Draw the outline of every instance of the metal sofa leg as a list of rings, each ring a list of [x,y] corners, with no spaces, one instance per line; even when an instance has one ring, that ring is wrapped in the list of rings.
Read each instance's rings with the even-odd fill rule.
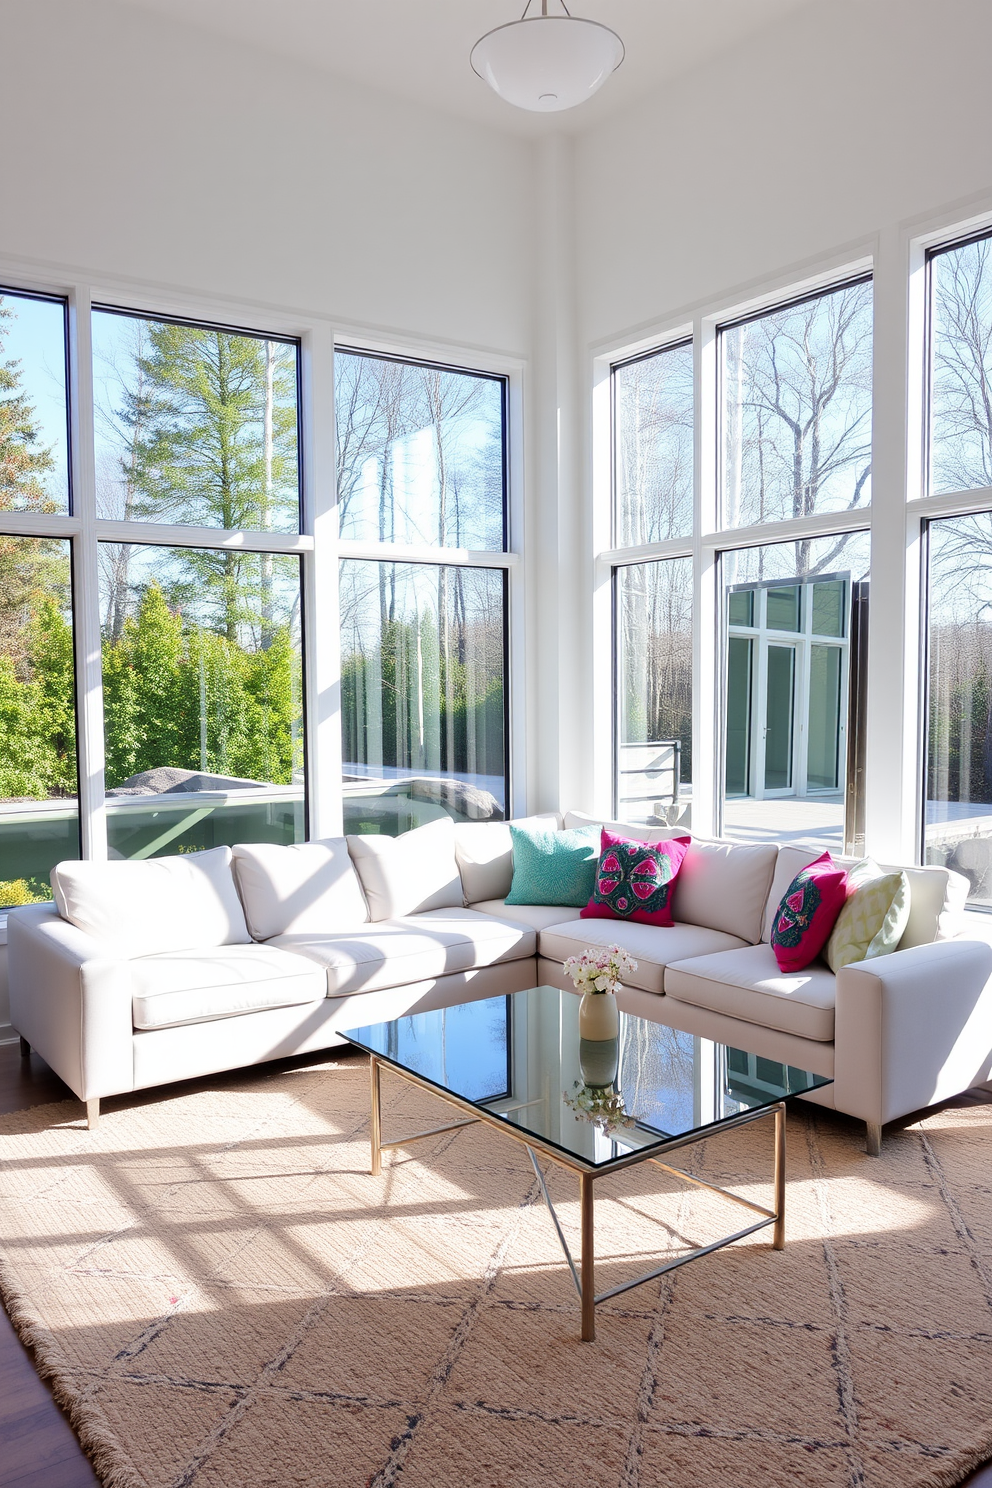
[[[89,1099],[85,1102],[86,1108],[88,1129],[93,1130],[97,1129],[100,1119],[100,1098]]]
[[[869,1156],[880,1156],[882,1136],[882,1127],[880,1123],[866,1122],[866,1151]]]
[[[20,1057],[23,1059],[29,1059],[31,1052],[31,1047],[29,1043],[23,1036],[19,1036],[19,1045]]]

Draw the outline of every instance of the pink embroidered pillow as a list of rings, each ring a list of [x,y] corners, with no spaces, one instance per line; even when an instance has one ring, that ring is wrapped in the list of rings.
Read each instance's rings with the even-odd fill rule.
[[[796,875],[779,904],[770,938],[771,945],[779,968],[786,972],[797,972],[808,966],[826,944],[846,900],[847,872],[833,862],[830,853],[826,852]]]
[[[629,840],[603,828],[593,896],[580,913],[580,917],[621,919],[661,926],[672,927],[671,896],[677,874],[691,842],[689,835],[654,844]]]

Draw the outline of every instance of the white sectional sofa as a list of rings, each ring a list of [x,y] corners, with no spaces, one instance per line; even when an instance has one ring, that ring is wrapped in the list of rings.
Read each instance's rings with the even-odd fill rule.
[[[834,1079],[811,1098],[867,1122],[869,1151],[877,1151],[883,1124],[962,1091],[992,1074],[992,943],[965,923],[966,881],[944,868],[908,868],[913,909],[896,953],[846,967],[836,977],[819,961],[800,974],[780,973],[768,942],[773,913],[792,877],[819,853],[794,847],[694,840],[673,893],[674,929],[579,917],[576,908],[505,904],[513,869],[511,833],[505,823],[454,824],[445,817],[400,838],[348,837],[287,847],[251,845],[143,862],[63,863],[52,873],[56,903],[11,911],[8,930],[12,1022],[26,1044],[35,1047],[87,1106],[91,1126],[105,1097],[335,1045],[348,1027],[546,983],[568,987],[561,963],[584,946],[620,941],[639,963],[621,994],[622,1004],[645,1017]],[[529,819],[553,827],[587,825],[594,819],[574,813]],[[677,834],[606,823],[641,839]]]

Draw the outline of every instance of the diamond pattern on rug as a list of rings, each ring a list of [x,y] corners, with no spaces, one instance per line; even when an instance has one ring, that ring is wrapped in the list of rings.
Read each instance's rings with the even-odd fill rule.
[[[947,1110],[887,1136],[881,1159],[866,1158],[855,1125],[812,1107],[790,1112],[786,1251],[774,1253],[764,1232],[616,1298],[597,1311],[598,1342],[581,1344],[575,1293],[524,1149],[486,1127],[474,1126],[387,1154],[381,1179],[368,1175],[368,1067],[356,1054],[305,1070],[255,1072],[214,1092],[181,1093],[108,1112],[97,1133],[85,1131],[71,1102],[0,1119],[0,1280],[20,1331],[31,1341],[109,1488],[591,1488],[948,1488],[992,1452],[987,1380],[992,1369],[992,1185],[987,1178],[992,1106]],[[597,1183],[597,1287],[602,1290],[733,1228],[738,1210],[645,1164]],[[770,1200],[771,1122],[708,1137],[681,1154],[688,1169],[763,1203]],[[384,1122],[388,1137],[443,1122],[450,1108],[383,1072]],[[546,1163],[548,1185],[576,1251],[578,1212],[575,1178]]]

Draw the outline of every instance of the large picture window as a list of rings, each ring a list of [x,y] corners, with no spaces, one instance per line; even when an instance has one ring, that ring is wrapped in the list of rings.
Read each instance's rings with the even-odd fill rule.
[[[460,820],[502,819],[507,813],[505,713],[505,577],[499,569],[344,561],[341,576],[342,642],[342,698],[346,831],[397,834],[443,813]]]
[[[501,378],[339,349],[336,355],[336,396],[339,472],[339,514],[341,537],[352,540],[497,551],[505,548],[505,381]]]
[[[724,701],[724,834],[730,837],[802,840],[840,851],[855,847],[857,832],[846,790],[850,761],[858,761],[864,740],[850,722],[861,717],[868,598],[869,538],[865,532],[725,552],[722,559],[726,634]]]
[[[136,316],[110,310],[95,310],[92,318],[98,514],[108,519],[291,533],[300,530],[300,466],[298,448],[298,349],[296,343],[221,328]]]
[[[688,557],[619,567],[615,574],[615,618],[617,685],[617,717],[615,807],[619,820],[644,823],[689,824],[692,771],[692,562]]]
[[[79,856],[76,738],[73,680],[73,649],[69,542],[0,535],[0,908],[50,899],[48,875],[56,861]]]
[[[930,363],[929,487],[932,495],[992,487],[992,238],[986,238],[941,249],[929,257],[930,306]]]
[[[723,422],[723,520],[726,528],[860,508],[870,500],[872,377],[872,284],[865,278],[724,327],[720,333]]]
[[[614,439],[615,540],[619,546],[632,546],[691,535],[693,522],[693,354],[691,342],[682,342],[613,367]]]
[[[3,532],[4,512],[35,519],[42,535],[48,518],[67,514],[70,508],[66,304],[62,299],[0,290],[0,908],[49,898],[48,874],[55,861],[79,856],[79,829],[70,540]]]
[[[928,641],[928,702],[924,829],[924,861],[948,866],[968,877],[973,902],[992,910],[992,512],[935,520],[929,526]]]
[[[103,586],[103,676],[109,848],[113,856],[142,858],[247,841],[295,842],[305,835],[301,633],[301,580],[299,558],[226,550],[106,544],[101,547]]]
[[[66,334],[66,308],[64,300],[0,291],[0,509],[44,513],[68,512],[69,506],[69,470]]]
[[[507,570],[496,565],[507,544],[506,384],[504,378],[340,349],[335,360],[340,532],[354,554],[341,563],[343,805],[346,831],[398,834],[441,814],[461,820],[503,819],[509,812],[507,709]],[[418,561],[397,561],[397,548],[416,550]],[[486,562],[468,565],[457,557],[466,550]],[[437,561],[422,561],[425,547],[437,554]]]

